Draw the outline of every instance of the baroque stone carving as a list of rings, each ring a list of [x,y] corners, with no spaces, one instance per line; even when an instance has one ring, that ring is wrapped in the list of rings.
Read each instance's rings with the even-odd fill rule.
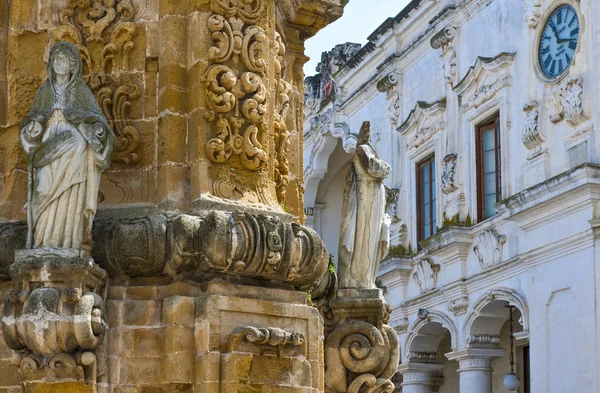
[[[529,151],[527,159],[530,160],[540,155],[544,150],[545,138],[540,131],[539,126],[539,106],[538,102],[534,100],[527,103],[523,108],[525,114],[525,118],[522,133],[522,142]]]
[[[409,327],[409,323],[408,318],[402,318],[398,320],[391,323],[392,326],[395,331],[399,334],[405,333],[407,332]]]
[[[424,363],[435,363],[437,359],[437,352],[417,352],[411,351],[406,355],[407,359],[411,362]]]
[[[25,377],[29,372],[29,377],[52,374],[57,365],[64,365],[62,372],[70,376],[77,375],[77,365],[82,366],[85,375],[80,375],[81,379],[95,382],[96,374],[96,357],[95,350],[101,346],[106,331],[104,297],[106,286],[107,274],[91,260],[85,251],[52,249],[17,250],[15,261],[10,270],[10,275],[16,285],[4,307],[2,325],[3,336],[9,348],[22,353],[23,358],[20,363],[20,371]]]
[[[466,313],[469,305],[469,301],[468,297],[465,296],[458,299],[452,301],[448,303],[448,310],[455,314],[456,315],[461,315]]]
[[[444,129],[445,125],[444,121],[439,121],[428,127],[424,127],[417,130],[415,137],[412,141],[407,144],[407,149],[414,149],[418,148],[425,143],[432,139],[434,135]]]
[[[279,328],[270,327],[266,328],[258,328],[251,326],[244,326],[236,329],[232,332],[227,341],[226,352],[232,352],[236,351],[241,343],[245,341],[260,346],[268,346],[277,347],[280,352],[282,346],[283,347],[288,345],[295,346],[302,346],[305,341],[304,335],[298,331],[289,332]]]
[[[89,89],[82,78],[82,64],[78,49],[70,43],[60,42],[53,47],[48,65],[48,77],[45,83],[38,91],[30,112],[21,123],[21,143],[29,158],[28,230],[28,247],[91,248],[91,228],[95,213],[101,172],[109,166],[113,149],[114,139],[113,133]]]
[[[457,185],[455,183],[455,179],[457,160],[457,154],[449,154],[444,157],[442,165],[441,187],[443,194],[450,194],[458,189]]]
[[[499,234],[495,229],[489,229],[480,234],[477,239],[476,244],[473,249],[483,269],[493,266],[502,262],[502,250],[506,240],[506,236]]]
[[[127,116],[132,100],[140,98],[140,88],[134,80],[120,78],[117,82],[112,75],[114,70],[128,70],[130,58],[135,45],[133,40],[137,33],[137,26],[133,21],[135,12],[130,0],[108,2],[68,0],[66,6],[59,12],[60,26],[53,31],[53,38],[57,41],[66,41],[74,43],[81,53],[84,65],[85,80],[96,95],[96,99],[116,136],[114,161],[132,164],[139,162],[139,132],[131,123]]]
[[[533,29],[537,28],[542,14],[542,7],[541,0],[525,0],[528,4],[525,13],[524,18],[530,28]]]
[[[338,266],[340,288],[347,288],[370,289],[375,288],[375,281],[380,263],[387,253],[389,245],[389,225],[390,217],[385,215],[386,203],[386,195],[383,179],[390,175],[391,168],[387,163],[380,159],[369,143],[371,131],[369,122],[364,122],[360,131],[356,151],[347,174],[342,212]]]
[[[401,101],[400,96],[400,91],[398,88],[399,78],[398,74],[394,73],[390,73],[383,78],[377,83],[377,87],[378,91],[386,93],[386,97],[388,102],[388,113],[393,127],[396,127],[400,114],[400,105]]]
[[[586,122],[591,118],[584,112],[583,101],[583,82],[581,78],[568,78],[559,86],[554,89],[550,95],[547,102],[547,106],[550,112],[549,117],[552,123],[557,123],[565,119],[572,127],[577,127]]]
[[[423,258],[414,266],[412,276],[422,293],[435,288],[437,283],[437,278],[440,267],[439,265],[433,263],[431,259],[427,258]]]
[[[208,26],[212,39],[212,44],[209,50],[210,65],[206,73],[206,96],[208,108],[205,113],[206,119],[210,121],[217,136],[208,141],[205,148],[208,158],[215,163],[226,163],[234,155],[239,157],[241,165],[248,170],[258,170],[267,159],[267,155],[260,142],[261,135],[266,131],[265,115],[267,110],[267,90],[263,80],[267,71],[266,51],[269,47],[269,41],[266,33],[262,28],[254,24],[259,18],[264,7],[264,0],[258,0],[248,4],[238,1],[225,1],[216,0],[210,2],[213,13],[209,18]],[[285,48],[278,45],[278,56]]]
[[[337,297],[332,303],[332,308],[340,317],[340,324],[327,335],[325,344],[326,386],[326,392],[335,393],[353,392],[358,393],[361,388],[368,388],[367,391],[380,392],[393,392],[394,386],[390,379],[395,374],[399,359],[398,339],[393,329],[386,324],[389,313],[381,313],[388,307],[381,298],[370,296],[358,297],[346,296],[342,299],[339,292]]]
[[[442,30],[432,37],[430,43],[433,49],[442,49],[441,57],[443,61],[443,66],[444,76],[447,83],[452,85],[456,78],[457,72],[456,57],[456,53],[454,49],[453,41],[457,34],[456,29],[452,27],[449,27]]]
[[[285,196],[289,182],[289,161],[288,156],[290,141],[289,142],[290,134],[286,122],[287,113],[290,106],[290,99],[292,91],[292,85],[283,78],[284,71],[287,66],[285,59],[285,46],[279,33],[275,34],[276,51],[275,68],[277,81],[277,94],[276,99],[275,122],[275,180],[278,200],[280,204],[284,204],[285,200]]]
[[[461,106],[461,110],[463,113],[469,110],[478,108],[490,100],[495,96],[497,92],[506,87],[511,85],[512,78],[508,75],[503,77],[488,85],[484,85],[479,88],[475,93],[475,95]]]

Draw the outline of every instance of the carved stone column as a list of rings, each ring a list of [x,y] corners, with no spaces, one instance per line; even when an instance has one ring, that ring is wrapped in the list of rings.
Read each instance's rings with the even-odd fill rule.
[[[500,349],[489,349],[471,348],[452,352],[445,356],[450,360],[454,360],[459,362],[459,367],[458,371],[460,375],[459,379],[460,393],[492,393],[492,362],[503,355],[504,351]]]
[[[423,363],[408,363],[400,365],[397,372],[402,375],[402,393],[435,393],[443,383],[442,370],[443,372],[443,365],[439,364]]]

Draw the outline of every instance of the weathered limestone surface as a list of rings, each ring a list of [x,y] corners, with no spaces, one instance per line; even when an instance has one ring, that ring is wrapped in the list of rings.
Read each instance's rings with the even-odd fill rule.
[[[201,0],[23,1],[0,4],[0,50],[8,55],[0,58],[0,298],[3,302],[2,339],[0,346],[0,392],[209,392],[282,391],[314,393],[325,390],[323,324],[318,309],[307,304],[305,289],[327,296],[332,289],[324,244],[314,232],[300,224],[303,220],[302,149],[304,40],[341,15],[345,1]],[[69,243],[55,220],[46,220],[51,242],[35,232],[36,221],[25,223],[28,208],[35,208],[35,193],[28,195],[28,185],[49,179],[28,168],[29,158],[21,148],[20,130],[26,143],[67,124],[61,119],[41,117],[18,124],[32,109],[35,94],[47,81],[47,69],[61,75],[69,64],[70,75],[84,78],[80,85],[91,91],[87,109],[97,109],[100,122],[68,120],[85,139],[87,132],[114,131],[114,149],[109,167],[102,174],[99,190],[86,194],[86,225],[80,242]],[[54,65],[52,47],[67,47],[80,53],[81,63],[70,60]],[[61,216],[77,223],[80,210],[76,202]],[[59,87],[53,100],[60,101],[60,82]]]

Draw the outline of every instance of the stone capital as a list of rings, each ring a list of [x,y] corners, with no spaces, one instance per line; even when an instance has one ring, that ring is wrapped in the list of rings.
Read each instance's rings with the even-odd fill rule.
[[[471,371],[486,371],[493,372],[492,363],[495,359],[500,357],[504,354],[504,350],[500,349],[469,348],[447,353],[445,356],[450,360],[454,360],[459,362],[459,368],[458,372]]]
[[[443,384],[443,365],[439,364],[423,363],[410,362],[399,365],[397,372],[403,376],[402,387],[413,385],[424,385],[429,386],[436,390]]]

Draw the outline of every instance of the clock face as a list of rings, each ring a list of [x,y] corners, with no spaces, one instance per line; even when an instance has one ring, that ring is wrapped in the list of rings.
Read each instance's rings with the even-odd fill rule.
[[[547,20],[542,32],[539,47],[539,61],[540,67],[544,75],[548,78],[553,79],[565,73],[571,64],[577,47],[580,35],[580,23],[578,15],[575,9],[568,5],[562,5],[555,10]]]

